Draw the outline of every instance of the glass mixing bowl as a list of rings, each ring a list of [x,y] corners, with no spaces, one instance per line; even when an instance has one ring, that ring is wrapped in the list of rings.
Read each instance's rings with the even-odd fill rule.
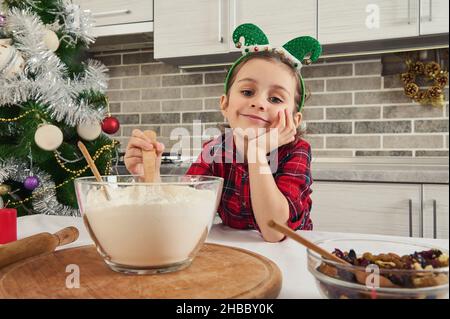
[[[366,267],[342,264],[325,259],[307,248],[308,269],[315,278],[319,291],[323,297],[333,299],[347,298],[352,299],[361,299],[365,298],[378,299],[397,299],[448,298],[449,294],[448,278],[449,274],[448,266],[435,268],[430,267],[423,269],[417,265],[411,269],[397,269],[391,264],[392,269],[383,268],[383,262],[390,263],[388,254],[392,253],[400,256],[414,254],[415,252],[428,251],[432,249],[439,249],[444,259],[446,255],[448,265],[448,251],[441,248],[407,242],[372,239],[350,238],[325,240],[314,243],[332,253],[336,248],[343,252],[349,252],[352,248],[358,257],[369,251],[372,255],[386,254],[384,261],[380,260],[379,268],[377,264]],[[384,283],[391,283],[396,286],[389,287]]]
[[[208,176],[171,175],[162,175],[160,183],[140,183],[141,177],[126,175],[120,176],[102,176],[102,182],[97,182],[94,177],[84,177],[75,179],[75,188],[79,207],[87,229],[105,263],[112,269],[119,272],[142,274],[150,274],[176,271],[189,266],[206,239],[212,224],[220,199],[223,183],[223,178]]]

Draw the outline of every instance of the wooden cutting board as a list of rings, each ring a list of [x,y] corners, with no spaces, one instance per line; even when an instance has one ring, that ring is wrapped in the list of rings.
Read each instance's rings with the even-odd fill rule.
[[[205,298],[277,298],[281,288],[282,276],[278,267],[271,260],[252,252],[237,248],[214,244],[204,244],[191,265],[186,269],[171,273],[152,275],[130,275],[114,272],[106,265],[96,251],[95,246],[84,246],[62,250],[56,252],[27,259],[11,265],[0,270],[0,298],[169,298],[174,299]],[[74,286],[73,276],[75,271],[67,265],[79,265],[79,288],[66,288],[66,279],[70,287]]]

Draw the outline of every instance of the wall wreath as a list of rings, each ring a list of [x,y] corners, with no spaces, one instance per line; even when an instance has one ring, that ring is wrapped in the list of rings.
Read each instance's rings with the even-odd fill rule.
[[[444,106],[445,102],[444,97],[444,89],[448,81],[448,72],[441,69],[441,65],[434,61],[426,63],[419,61],[413,61],[408,58],[405,62],[408,68],[408,72],[401,74],[401,79],[404,84],[404,90],[406,95],[422,105]],[[426,82],[431,82],[431,86],[423,89],[416,83],[417,79],[421,76],[425,77]]]

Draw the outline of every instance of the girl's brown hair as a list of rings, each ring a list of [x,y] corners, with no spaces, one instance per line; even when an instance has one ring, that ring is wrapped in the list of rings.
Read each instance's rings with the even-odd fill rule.
[[[243,66],[250,61],[254,59],[260,59],[273,62],[280,63],[287,65],[289,70],[294,77],[296,81],[296,91],[294,96],[295,106],[299,105],[301,97],[300,72],[292,66],[291,62],[283,56],[273,51],[263,51],[259,52],[255,52],[244,57],[240,63],[236,65],[229,79],[227,97],[229,100],[229,93],[238,73]],[[297,129],[296,141],[301,138],[305,136],[306,132],[300,125]],[[224,125],[221,125],[221,129],[223,132],[225,128],[229,128],[228,124]],[[309,90],[307,90],[306,99],[304,100],[308,100],[310,96]],[[297,112],[297,107],[295,107],[293,111],[294,116]]]

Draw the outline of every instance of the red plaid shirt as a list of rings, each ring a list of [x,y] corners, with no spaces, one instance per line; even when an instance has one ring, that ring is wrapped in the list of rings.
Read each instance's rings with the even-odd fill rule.
[[[233,149],[226,150],[225,135],[221,136],[205,144],[203,149],[196,162],[192,164],[186,175],[203,175],[216,176],[224,178],[224,182],[221,200],[218,210],[219,215],[225,225],[240,229],[259,229],[251,205],[248,165],[237,160],[232,154],[236,154],[236,148],[233,140]],[[278,157],[276,170],[273,176],[279,189],[289,202],[289,215],[288,226],[294,230],[312,230],[313,226],[310,216],[312,202],[310,197],[312,180],[310,172],[311,150],[309,143],[301,139],[297,139],[296,141],[278,148]]]

